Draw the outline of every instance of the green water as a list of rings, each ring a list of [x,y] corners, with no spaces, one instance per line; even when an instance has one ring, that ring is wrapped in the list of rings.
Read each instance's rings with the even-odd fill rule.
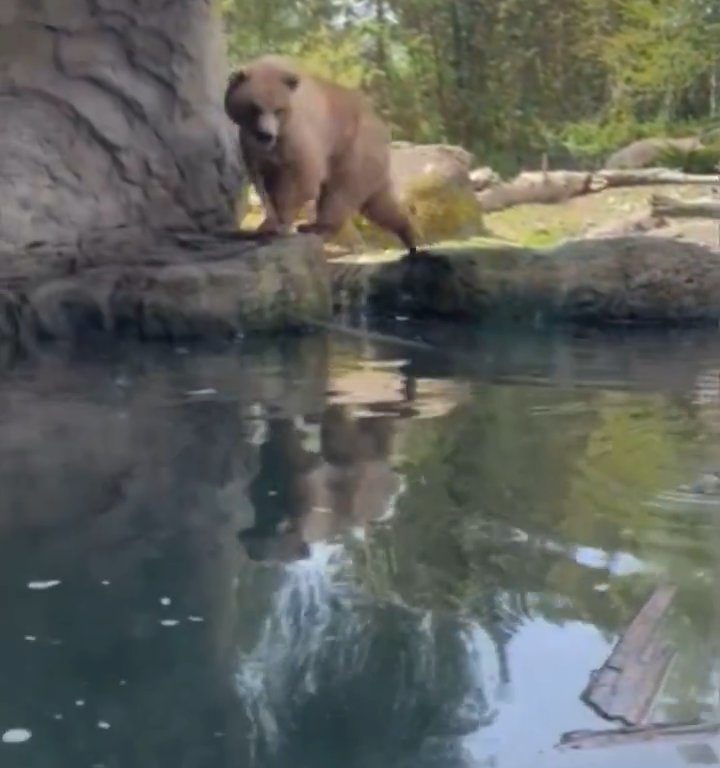
[[[27,359],[5,355],[0,380],[0,736],[0,767],[7,768],[542,768],[718,764],[718,738],[571,752],[556,748],[567,731],[615,728],[582,703],[580,693],[657,583],[671,582],[679,591],[660,632],[678,651],[648,719],[668,723],[718,720],[718,589],[720,485],[711,474],[720,469],[720,336],[713,334],[476,335],[442,327],[412,329],[401,323],[393,332],[422,338],[424,347],[333,335],[239,344],[223,349],[46,350]]]

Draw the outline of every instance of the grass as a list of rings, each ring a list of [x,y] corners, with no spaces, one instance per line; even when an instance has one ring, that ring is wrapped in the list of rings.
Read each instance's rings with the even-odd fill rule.
[[[530,248],[545,248],[554,246],[565,240],[580,237],[590,230],[610,226],[649,210],[649,199],[652,194],[661,194],[687,198],[704,194],[704,188],[696,186],[677,186],[659,185],[655,186],[614,189],[574,198],[562,204],[533,205],[522,205],[499,212],[486,214],[484,221],[489,232],[496,237]]]
[[[436,244],[428,246],[431,250],[443,250],[473,247],[484,248],[513,245],[535,249],[551,248],[566,240],[581,237],[592,229],[608,227],[648,211],[650,195],[657,193],[686,199],[706,194],[705,188],[694,185],[680,186],[657,185],[655,186],[615,189],[578,197],[561,204],[537,204],[516,206],[500,212],[486,214],[482,219],[488,234],[474,236],[464,239],[442,237]],[[380,261],[392,258],[403,251],[394,244],[394,238],[388,238],[387,244],[369,241],[361,256],[363,261]],[[351,248],[349,243],[327,245],[328,258],[347,256]],[[260,223],[262,216],[258,208],[253,208],[243,222],[244,227],[253,227]]]

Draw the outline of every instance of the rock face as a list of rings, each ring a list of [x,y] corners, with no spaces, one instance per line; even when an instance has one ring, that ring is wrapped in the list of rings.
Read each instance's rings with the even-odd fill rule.
[[[552,251],[540,252],[507,246],[445,248],[402,260],[368,263],[344,259],[332,263],[334,294],[349,303],[366,300],[380,312],[443,317],[476,321],[536,323],[547,322],[590,324],[676,324],[717,323],[720,318],[720,252],[696,244],[646,236],[568,242]]]
[[[483,233],[482,210],[476,198],[470,175],[472,155],[460,147],[449,145],[417,145],[406,143],[397,143],[392,146],[391,159],[391,171],[393,183],[410,216],[420,243],[431,244],[451,239],[465,239]]]
[[[232,222],[232,200],[242,181],[232,128],[220,109],[225,73],[219,21],[211,3],[184,0],[2,0],[0,12],[0,252],[12,252],[36,241],[70,243],[89,233],[125,228],[125,234],[176,227],[204,229]]]
[[[66,260],[41,251],[32,256],[18,256],[12,270],[0,275],[0,340],[20,340],[31,344],[35,338],[70,339],[96,334],[165,340],[230,337],[245,331],[277,331],[303,327],[329,318],[331,307],[327,272],[321,240],[311,236],[297,236],[258,244],[198,235],[177,237],[154,241],[147,252],[132,253],[132,245],[127,243],[113,255],[92,246],[92,254]]]
[[[391,156],[391,170],[393,182],[400,195],[404,195],[413,184],[424,177],[430,176],[448,185],[471,188],[470,173],[473,156],[461,147],[446,145],[416,145],[409,143],[395,142],[392,147]]]
[[[605,169],[639,169],[655,165],[663,152],[668,149],[675,149],[685,152],[696,150],[702,147],[702,143],[694,137],[681,138],[643,139],[634,142],[613,154],[607,159]]]

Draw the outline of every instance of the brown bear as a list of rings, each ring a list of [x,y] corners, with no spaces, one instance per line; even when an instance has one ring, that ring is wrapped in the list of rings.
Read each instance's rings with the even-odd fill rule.
[[[225,95],[225,110],[230,119],[239,126],[241,147],[251,181],[256,188],[265,210],[265,219],[257,231],[263,234],[283,234],[288,232],[303,207],[309,203],[316,203],[316,221],[298,226],[299,231],[331,236],[337,233],[349,217],[358,211],[375,224],[396,234],[411,253],[415,251],[415,238],[412,228],[393,191],[390,176],[389,132],[361,93],[302,73],[290,60],[269,54],[256,59],[230,77]]]

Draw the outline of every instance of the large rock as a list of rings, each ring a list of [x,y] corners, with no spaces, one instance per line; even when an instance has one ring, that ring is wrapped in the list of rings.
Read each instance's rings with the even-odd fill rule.
[[[221,108],[225,71],[220,21],[211,3],[182,0],[139,2],[135,0],[2,0],[0,15],[0,250],[19,248],[36,241],[73,243],[79,236],[126,226],[136,235],[145,230],[178,227],[202,229],[231,224],[233,200],[242,179],[235,148],[236,137]]]
[[[470,174],[473,156],[461,147],[449,145],[419,145],[401,142],[397,142],[392,145],[391,156],[391,170],[393,183],[401,197],[418,181],[429,176],[446,184],[463,187],[471,187]]]
[[[0,275],[0,339],[18,339],[28,343],[37,338],[75,338],[91,334],[128,335],[145,339],[222,338],[249,331],[279,331],[312,325],[329,317],[331,306],[327,271],[321,240],[311,236],[297,236],[260,243],[193,235],[156,240],[145,253],[119,249],[114,255],[92,246],[92,254],[65,260],[44,252],[26,253],[9,264],[13,267]]]
[[[476,199],[470,175],[472,155],[460,147],[445,145],[417,145],[406,143],[395,143],[391,152],[391,172],[394,185],[410,216],[421,243],[430,244],[451,239],[456,240],[472,237],[483,232],[482,210]]]
[[[684,138],[656,138],[642,139],[634,142],[611,155],[607,160],[605,165],[605,169],[639,169],[657,165],[663,153],[669,149],[678,150],[682,152],[689,152],[699,149],[703,146],[700,140],[694,137],[686,137]]]
[[[720,252],[696,244],[646,236],[568,242],[551,251],[540,252],[508,246],[444,248],[411,258],[369,262],[348,258],[332,263],[334,295],[352,302],[367,302],[379,312],[492,322],[608,324],[674,324],[717,323],[720,319]]]

